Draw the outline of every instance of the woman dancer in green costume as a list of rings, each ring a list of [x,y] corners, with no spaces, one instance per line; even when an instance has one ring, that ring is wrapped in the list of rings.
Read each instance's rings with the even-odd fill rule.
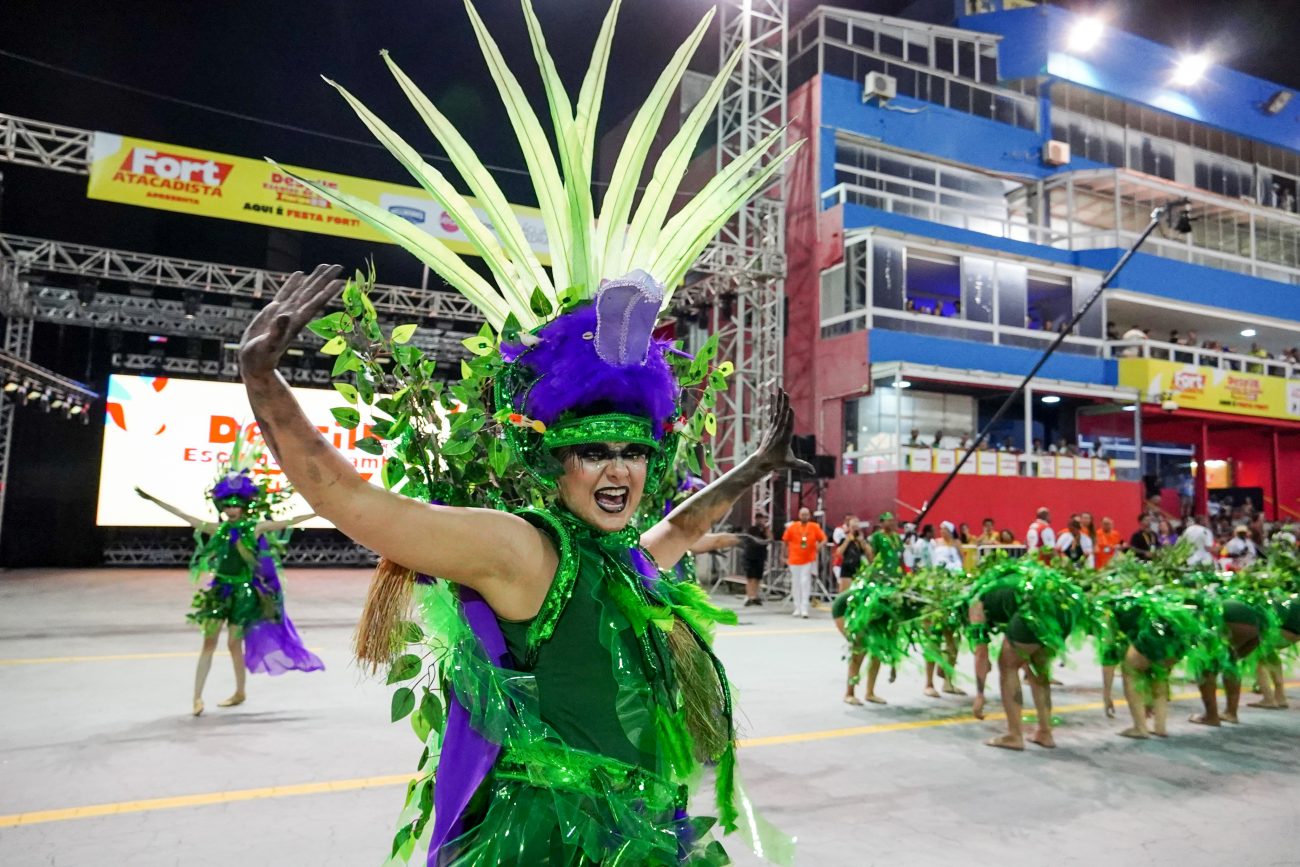
[[[197,592],[187,619],[201,628],[203,640],[195,674],[192,713],[198,717],[204,710],[202,694],[223,625],[227,631],[227,643],[234,669],[236,691],[218,705],[222,707],[240,706],[246,699],[245,670],[277,674],[290,669],[310,671],[323,669],[320,660],[303,646],[284,612],[283,595],[275,564],[284,541],[273,536],[315,516],[309,513],[286,520],[267,520],[272,499],[264,483],[254,482],[248,469],[255,461],[255,451],[242,446],[242,440],[232,450],[232,459],[209,494],[222,519],[217,523],[190,515],[136,487],[135,493],[193,526],[199,545],[191,561],[191,572],[195,582],[209,577],[211,583]],[[245,647],[248,631],[262,623],[267,625],[255,634],[251,658],[246,658]]]
[[[808,467],[791,453],[793,415],[783,394],[773,395],[769,430],[753,453],[642,533],[633,523],[642,505],[663,503],[662,485],[679,459],[698,472],[700,442],[717,424],[711,412],[731,365],[710,365],[716,341],[689,356],[651,335],[658,314],[720,225],[775,172],[789,151],[758,167],[782,133],[774,133],[727,167],[691,201],[677,197],[678,184],[739,54],[733,56],[661,156],[635,212],[632,206],[656,127],[709,21],[703,21],[675,57],[631,128],[597,216],[589,187],[596,120],[618,3],[607,17],[576,104],[564,93],[529,2],[524,9],[560,146],[558,157],[473,6],[468,10],[529,166],[549,241],[550,270],[543,268],[501,191],[464,141],[389,57],[388,65],[489,216],[491,228],[438,171],[344,90],[349,105],[460,226],[492,274],[491,283],[437,241],[395,215],[303,176],[300,181],[406,247],[478,307],[488,324],[465,344],[473,354],[450,389],[432,381],[433,362],[407,343],[415,326],[401,326],[384,336],[361,278],[343,287],[343,310],[311,324],[353,379],[343,398],[373,404],[382,415],[371,437],[391,443],[383,480],[402,494],[366,483],[305,417],[275,367],[289,344],[340,292],[337,266],[294,277],[250,325],[240,349],[241,371],[263,435],[295,488],[342,532],[383,555],[360,631],[359,656],[374,665],[392,662],[391,683],[420,677],[425,654],[433,670],[412,722],[426,744],[393,847],[395,859],[433,865],[722,864],[727,856],[707,832],[711,820],[688,817],[686,799],[703,763],[716,763],[719,818],[724,831],[741,830],[768,859],[788,859],[790,842],[760,830],[737,782],[730,687],[707,642],[713,623],[735,617],[712,606],[698,586],[673,580],[667,572],[751,486],[775,470]],[[414,693],[403,685],[394,696],[394,717],[413,711]],[[420,623],[402,623],[411,591],[419,601]]]
[[[1004,633],[998,663],[1001,698],[1008,729],[1007,734],[985,741],[990,746],[1020,751],[1024,749],[1021,715],[1024,702],[1018,671],[1027,663],[1038,728],[1030,741],[1046,748],[1056,747],[1051,727],[1051,661],[1064,652],[1066,639],[1076,627],[1085,625],[1090,619],[1090,606],[1081,588],[1036,559],[988,559],[982,566],[982,572],[968,592],[969,635],[974,646],[976,689],[973,714],[982,720],[984,713],[986,679],[992,668],[989,645],[994,630]]]

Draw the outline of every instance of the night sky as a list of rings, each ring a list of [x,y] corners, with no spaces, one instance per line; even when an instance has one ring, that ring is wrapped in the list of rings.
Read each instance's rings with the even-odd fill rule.
[[[436,148],[380,62],[377,51],[386,47],[493,165],[518,168],[521,163],[460,3],[455,0],[323,0],[188,2],[10,0],[0,8],[0,48],[108,80],[259,118],[364,142],[370,135],[319,75],[326,74],[346,85],[421,149]],[[246,156],[270,155],[283,162],[404,183],[411,181],[382,150],[365,144],[341,142],[159,100],[0,56],[0,111],[83,128],[104,130]],[[6,165],[0,227],[10,232],[256,266],[267,264],[267,232],[261,228],[85,200],[85,178]],[[1061,3],[1077,10],[1104,9],[1114,25],[1178,47],[1210,46],[1224,64],[1292,86],[1300,86],[1300,70],[1293,49],[1300,32],[1294,5],[1280,0],[1207,0],[1148,3]],[[625,0],[601,121],[613,125],[635,108],[674,48],[711,4],[708,0]],[[605,0],[535,0],[562,77],[576,89],[606,5]],[[478,5],[507,57],[518,57],[522,81],[542,98],[517,0],[480,0]],[[356,260],[375,252],[371,244],[303,235],[295,252],[305,265],[322,258]],[[378,252],[383,279],[397,283],[419,279],[412,259],[391,249]],[[905,0],[847,0],[843,6],[890,14],[907,5]],[[499,173],[508,194],[516,201],[529,201],[529,188],[523,176]],[[703,70],[716,63],[716,36],[708,37],[697,61]],[[790,20],[795,23],[816,5],[811,0],[793,0]]]

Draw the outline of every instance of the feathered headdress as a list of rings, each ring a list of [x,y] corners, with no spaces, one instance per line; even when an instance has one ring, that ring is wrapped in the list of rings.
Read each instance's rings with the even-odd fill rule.
[[[252,516],[268,516],[276,504],[287,498],[287,491],[271,491],[266,477],[255,478],[255,472],[264,459],[265,448],[263,444],[250,442],[241,430],[231,445],[230,456],[220,467],[217,478],[207,495],[219,509],[229,506],[239,506]]]
[[[553,152],[542,124],[471,2],[466,7],[531,177],[549,245],[549,270],[544,266],[499,186],[471,147],[385,51],[382,57],[403,91],[446,152],[487,217],[486,221],[444,175],[344,88],[331,81],[364,123],[462,230],[492,275],[486,279],[438,240],[381,207],[300,175],[296,179],[400,244],[475,304],[501,338],[500,352],[507,369],[496,378],[497,410],[508,410],[526,422],[507,430],[516,454],[545,482],[558,468],[546,462],[549,449],[600,440],[632,441],[660,447],[678,419],[679,391],[666,355],[670,344],[651,338],[657,318],[693,263],[721,227],[748,198],[765,185],[797,145],[760,164],[785,133],[773,131],[723,169],[670,217],[672,207],[693,153],[741,53],[731,56],[663,151],[638,202],[636,194],[654,137],[681,79],[713,16],[711,10],[678,49],[632,121],[599,209],[590,192],[597,120],[620,0],[614,0],[605,19],[576,103],[571,102],[559,79],[530,1],[522,3],[534,54],[543,79],[557,151]]]

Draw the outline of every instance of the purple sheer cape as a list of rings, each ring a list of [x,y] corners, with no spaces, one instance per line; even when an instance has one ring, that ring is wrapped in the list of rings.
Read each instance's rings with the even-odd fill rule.
[[[279,620],[264,620],[247,627],[244,638],[245,665],[249,672],[277,675],[290,671],[312,672],[324,669],[323,661],[305,647],[295,627],[280,601]],[[278,597],[282,590],[275,563],[265,538],[258,538],[259,557],[254,576],[255,583],[262,592]]]

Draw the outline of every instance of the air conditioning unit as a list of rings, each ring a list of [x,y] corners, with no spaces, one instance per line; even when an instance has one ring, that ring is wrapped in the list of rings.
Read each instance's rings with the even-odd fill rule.
[[[877,98],[883,101],[895,98],[897,94],[897,80],[892,76],[879,72],[869,72],[865,79],[862,99],[864,103],[873,98]]]
[[[1069,142],[1054,140],[1049,140],[1043,149],[1042,156],[1043,163],[1048,166],[1063,166],[1068,164],[1071,158]]]

